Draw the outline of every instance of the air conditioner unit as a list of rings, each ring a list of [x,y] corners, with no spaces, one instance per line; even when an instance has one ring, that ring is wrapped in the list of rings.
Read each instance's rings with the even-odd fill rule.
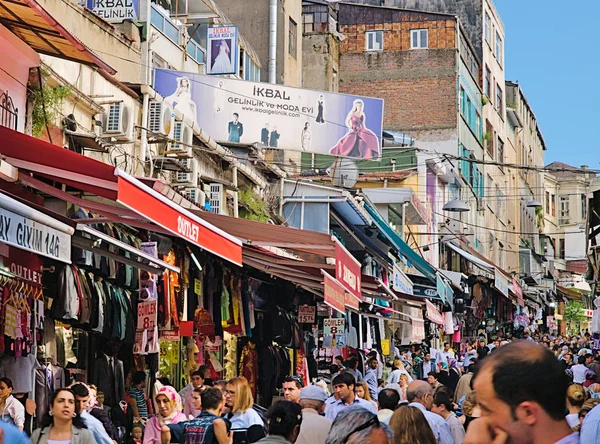
[[[182,172],[180,171],[174,172],[174,176],[173,181],[175,186],[197,187],[198,183],[198,165],[197,160],[192,158],[193,159],[186,159],[181,161],[190,172]]]
[[[149,104],[149,109],[148,130],[153,133],[161,135],[172,139],[174,128],[174,114],[170,105],[165,102],[162,102],[151,100]]]
[[[134,140],[133,133],[134,122],[133,121],[133,113],[130,107],[129,107],[122,102],[117,102],[109,105],[107,111],[103,113],[101,117],[102,123],[102,129],[103,135],[106,135],[119,141],[130,142]]]
[[[209,199],[211,210],[211,212],[218,214],[226,214],[226,199],[225,188],[223,184],[215,183],[210,183],[210,190]]]
[[[172,154],[184,155],[186,157],[192,157],[193,132],[192,128],[180,121],[175,121],[174,124],[173,138],[174,142],[172,142],[169,151]]]
[[[194,187],[189,188],[185,188],[183,192],[185,197],[195,203],[199,207],[204,208],[206,199],[206,195],[200,188]]]

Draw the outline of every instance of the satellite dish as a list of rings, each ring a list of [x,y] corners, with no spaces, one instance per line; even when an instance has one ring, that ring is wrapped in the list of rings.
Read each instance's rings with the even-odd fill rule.
[[[345,188],[352,188],[357,182],[359,174],[359,170],[355,162],[352,160],[344,158],[345,159],[337,159],[330,168],[329,174],[332,179],[334,185]]]

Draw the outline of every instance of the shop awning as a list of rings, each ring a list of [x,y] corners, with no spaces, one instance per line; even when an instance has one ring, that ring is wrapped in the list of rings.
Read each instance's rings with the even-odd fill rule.
[[[70,226],[4,194],[0,194],[0,242],[50,258],[65,263],[71,263],[71,239],[74,229]]]
[[[470,262],[487,271],[493,273],[496,267],[492,264],[487,262],[480,259],[474,255],[460,248],[449,242],[444,243],[458,254],[463,257]]]
[[[116,70],[107,64],[97,56],[76,37],[51,16],[37,0],[1,0],[0,5],[0,23],[7,28],[33,49],[39,53],[98,67],[112,75],[116,74]]]
[[[0,127],[0,153],[14,166],[78,189],[92,193],[115,202],[157,225],[172,234],[178,236],[207,251],[233,263],[242,266],[241,242],[233,236],[212,225],[196,215],[172,202],[164,196],[118,168],[81,155],[4,127]],[[115,207],[115,213],[119,214],[119,208]]]
[[[433,283],[437,282],[436,271],[434,267],[433,267],[396,234],[392,229],[382,218],[375,209],[371,208],[369,205],[365,205],[365,208],[374,221],[379,230],[383,233],[394,246],[398,250],[399,254],[403,255],[409,262],[413,266]]]
[[[140,268],[140,265],[146,266],[143,268],[153,273],[161,272],[165,270],[169,270],[180,274],[180,268],[172,265],[159,259],[149,255],[138,249],[102,232],[83,224],[77,224],[77,230],[88,235],[93,239],[97,239],[106,242],[123,250],[129,253],[138,259],[138,262],[131,260],[130,265]],[[83,245],[82,247],[86,249],[90,249],[99,254],[107,253],[94,245]],[[91,244],[96,244],[93,240]],[[116,259],[121,261],[123,258]]]

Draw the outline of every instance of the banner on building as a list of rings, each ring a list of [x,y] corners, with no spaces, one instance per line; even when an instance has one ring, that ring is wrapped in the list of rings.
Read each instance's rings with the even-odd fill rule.
[[[517,299],[517,302],[520,307],[524,307],[525,305],[523,297],[523,291],[521,286],[515,277],[512,280],[512,284],[510,289]]]
[[[335,253],[336,271],[335,276],[338,282],[359,301],[362,301],[361,282],[361,265],[343,245],[336,239],[335,242]]]
[[[393,288],[395,291],[410,295],[414,295],[413,285],[412,281],[408,278],[404,272],[402,271],[396,262],[393,269],[394,273],[393,278]]]
[[[504,296],[509,297],[509,285],[510,283],[508,278],[496,268],[495,269],[495,278],[494,285],[498,291],[500,291]]]
[[[237,74],[239,70],[239,55],[238,28],[235,26],[219,26],[217,27],[209,27],[207,31],[206,58],[206,70],[207,74],[216,75],[233,74]]]
[[[414,319],[411,321],[412,333],[412,341],[415,342],[420,342],[425,340],[425,330],[424,321],[422,320],[418,320]]]
[[[343,314],[345,314],[345,294],[346,292],[343,286],[335,279],[325,271],[321,270],[324,278],[324,302],[332,308],[338,311]]]
[[[138,20],[139,0],[87,0],[87,7],[108,22],[113,23],[121,23],[126,20],[134,21]]]
[[[444,325],[444,318],[440,312],[429,300],[425,300],[426,308],[426,316],[428,320],[438,325]]]
[[[165,100],[204,130],[216,142],[249,144],[260,143],[266,147],[362,159],[380,159],[383,115],[383,100],[371,98],[310,90],[206,75],[161,69],[155,69],[154,88]]]

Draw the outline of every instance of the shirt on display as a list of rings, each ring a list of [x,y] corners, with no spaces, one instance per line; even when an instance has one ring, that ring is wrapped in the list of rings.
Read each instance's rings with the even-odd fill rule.
[[[13,394],[28,393],[33,390],[33,379],[32,375],[34,370],[39,367],[35,354],[31,353],[26,357],[13,357],[5,355],[0,358],[0,375],[9,378],[13,383]]]

